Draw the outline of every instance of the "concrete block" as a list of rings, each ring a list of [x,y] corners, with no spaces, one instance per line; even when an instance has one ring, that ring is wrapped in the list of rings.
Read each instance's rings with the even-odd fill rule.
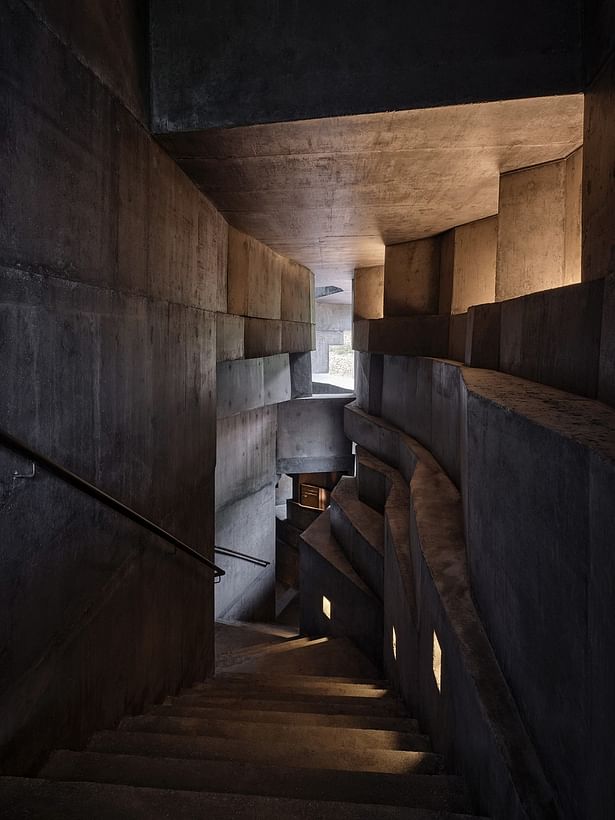
[[[281,322],[281,348],[283,352],[294,353],[309,351],[313,350],[316,346],[315,331],[315,325],[308,323],[285,321]]]
[[[371,415],[380,415],[381,409],[383,382],[383,356],[379,354],[355,351],[355,387],[357,402],[360,408]]]
[[[264,396],[264,404],[269,405],[287,401],[291,399],[291,382],[289,358],[289,354],[280,354],[276,356],[264,357],[263,362]]]
[[[316,305],[316,326],[317,332],[335,332],[350,331],[352,327],[353,316],[351,304],[342,304],[319,302]]]
[[[468,313],[451,314],[449,326],[449,343],[448,358],[461,362],[465,360],[466,337],[467,333]]]
[[[217,415],[219,419],[228,417],[249,410],[261,407],[265,404],[264,383],[264,367],[262,358],[256,359],[240,359],[233,361],[219,363],[217,367]]]
[[[466,312],[470,306],[494,301],[495,293],[497,254],[498,216],[494,216],[455,228],[455,274],[451,309],[453,313]]]
[[[592,398],[597,395],[603,294],[603,281],[599,280],[546,291],[501,303],[500,369],[505,372]]]
[[[291,260],[284,259],[282,264],[281,283],[281,320],[300,322],[310,324],[312,320],[312,307],[311,300],[313,296],[312,272],[307,268]]]
[[[353,463],[351,442],[345,436],[343,426],[343,408],[353,397],[332,395],[327,397],[313,397],[298,399],[278,405],[278,434],[277,469],[278,473],[323,472],[348,469]]]
[[[500,352],[501,312],[501,303],[491,303],[469,307],[468,322],[466,335],[465,364],[469,366],[499,370]]]
[[[449,315],[444,315],[415,316],[388,318],[377,320],[363,320],[355,321],[353,327],[353,349],[368,352],[401,355],[447,357],[448,353],[449,327]]]
[[[570,171],[567,159],[501,175],[500,184],[496,286],[496,299],[500,301],[577,282],[581,279],[579,246],[581,241],[578,217],[578,192],[581,182],[577,159],[573,157]],[[567,208],[573,211],[567,221]]]
[[[228,312],[246,316],[279,320],[281,316],[281,273],[285,260],[262,243],[230,226],[228,240],[228,271],[227,276],[228,298]]]
[[[311,352],[302,352],[289,354],[291,384],[291,399],[300,398],[312,395],[312,377]]]
[[[354,269],[353,288],[353,319],[376,319],[384,317],[384,265]]]
[[[216,313],[216,351],[217,361],[220,362],[244,358],[244,317],[223,313]]]
[[[248,317],[244,318],[244,354],[246,358],[254,358],[273,355],[288,351],[283,350],[282,339],[282,322],[276,320]]]
[[[416,314],[437,314],[439,305],[440,255],[440,237],[433,237],[410,242],[387,246],[385,252],[384,279],[384,317],[405,316]]]

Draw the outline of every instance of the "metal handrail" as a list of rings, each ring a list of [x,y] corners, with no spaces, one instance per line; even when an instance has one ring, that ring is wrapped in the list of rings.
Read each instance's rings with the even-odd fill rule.
[[[257,565],[263,567],[270,566],[271,562],[264,559],[258,558],[238,551],[223,547],[216,546],[214,551],[218,554],[237,558]]]
[[[191,547],[150,520],[85,480],[33,449],[23,442],[0,429],[0,444],[44,467],[47,471],[129,519],[166,541],[206,566],[213,571],[215,580],[225,575],[225,571]]]

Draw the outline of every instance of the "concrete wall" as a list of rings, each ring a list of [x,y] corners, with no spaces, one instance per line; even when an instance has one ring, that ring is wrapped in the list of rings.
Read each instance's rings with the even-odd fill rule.
[[[375,266],[355,269],[353,281],[353,319],[375,319],[382,318],[384,314],[384,266]]]
[[[464,314],[471,306],[495,301],[495,294],[498,218],[494,216],[454,228],[442,237],[440,280],[439,313]]]
[[[316,303],[315,318],[316,316],[315,335],[316,348],[312,355],[312,373],[329,373],[329,345],[340,345],[344,343],[344,331],[352,330],[352,306],[347,304],[321,303]]]
[[[217,555],[215,560],[228,572],[221,583],[216,586],[216,618],[226,618],[272,620],[275,616],[275,486],[277,479],[275,462],[277,418],[276,407],[273,405],[247,411],[219,419],[217,434],[218,462],[216,468],[216,545],[242,552],[271,563],[267,568],[235,558]]]
[[[174,131],[416,108],[486,100],[531,97],[582,89],[580,4],[546,0],[538,6],[522,0],[512,9],[501,7],[486,15],[481,4],[455,5],[439,0],[418,11],[414,6],[389,0],[376,6],[363,0],[339,0],[334,4],[318,0],[309,4],[268,0],[258,3],[181,0],[171,6],[164,0],[151,2],[151,46],[154,131]]]
[[[333,395],[298,399],[280,404],[278,410],[277,472],[289,474],[308,472],[352,471],[354,462],[350,441],[346,437],[343,430],[343,407],[352,399],[352,395]]]
[[[500,198],[498,224],[497,266],[495,296],[498,301],[581,281],[580,256],[581,231],[580,226],[580,200],[582,168],[581,153],[576,152],[567,159],[501,175],[500,181]]]
[[[346,431],[357,443],[357,484],[360,501],[384,512],[384,628],[381,638],[386,673],[405,700],[410,711],[421,716],[421,725],[429,732],[435,750],[445,757],[447,769],[463,774],[477,813],[505,820],[568,816],[557,811],[555,798],[473,602],[464,538],[461,496],[426,449],[395,427],[350,405],[345,410]]]
[[[459,366],[444,361],[385,356],[381,404],[383,418],[424,443],[461,490],[472,593],[493,648],[555,793],[560,817],[607,817],[613,797],[607,736],[611,722],[612,699],[606,682],[611,672],[610,658],[615,639],[609,613],[615,604],[608,579],[611,559],[606,543],[612,530],[612,507],[605,500],[612,490],[615,471],[615,410],[597,402],[505,374]],[[387,460],[394,454],[381,435],[371,442]]]
[[[0,8],[0,116],[4,127],[0,150],[0,328],[0,418],[3,427],[154,520],[207,555],[213,555],[213,509],[215,445],[215,317],[218,281],[226,266],[227,230],[223,219],[151,139],[135,117],[143,115],[141,49],[143,34],[133,2],[118,3],[113,20],[93,3],[73,9],[66,4],[26,3],[9,0]],[[30,465],[3,450],[0,454],[1,604],[0,758],[3,770],[26,771],[53,745],[78,744],[95,728],[113,725],[126,712],[135,711],[212,670],[213,585],[210,573],[39,470],[34,479],[12,479],[12,472],[28,473]]]
[[[384,317],[406,316],[416,314],[438,314],[439,300],[440,256],[440,236],[410,242],[387,246],[385,252],[384,279]]]
[[[217,313],[218,356],[217,375],[217,414],[218,418],[215,513],[216,523],[216,544],[271,563],[267,568],[236,557],[216,555],[226,574],[222,583],[216,585],[215,612],[218,618],[245,620],[272,620],[275,616],[275,511],[277,404],[311,392],[310,350],[313,346],[314,306],[313,274],[307,269],[275,253],[260,242],[231,228],[229,233],[226,305],[230,313]]]

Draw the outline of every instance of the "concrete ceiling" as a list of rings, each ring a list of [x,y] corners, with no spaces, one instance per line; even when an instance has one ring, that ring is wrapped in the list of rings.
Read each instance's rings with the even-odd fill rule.
[[[205,131],[159,136],[160,142],[233,225],[263,241],[277,251],[308,266],[315,272],[317,285],[338,285],[345,293],[327,297],[327,301],[349,301],[353,268],[383,264],[385,244],[392,244],[436,234],[449,228],[498,213],[499,173],[564,157],[581,144],[583,129],[583,96],[575,95],[516,100]]]

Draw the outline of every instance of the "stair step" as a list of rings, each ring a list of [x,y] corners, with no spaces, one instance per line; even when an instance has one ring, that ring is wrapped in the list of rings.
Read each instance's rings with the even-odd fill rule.
[[[243,722],[238,714],[233,720],[205,719],[159,715],[141,715],[123,719],[119,730],[129,732],[145,732],[241,739],[264,745],[268,743],[282,741],[293,744],[299,748],[310,745],[331,749],[344,750],[375,749],[402,750],[423,752],[430,751],[430,740],[424,735],[392,731],[316,726],[297,726],[292,723],[293,715],[289,715],[289,722],[283,726],[269,723]]]
[[[230,658],[260,656],[272,655],[287,652],[328,641],[328,638],[322,638],[314,639],[307,637],[294,637],[296,638],[283,639],[277,642],[268,642],[260,643],[234,649],[228,650],[223,653],[223,658]]]
[[[467,809],[467,799],[462,779],[444,775],[397,774],[330,770],[296,769],[289,767],[256,765],[251,763],[176,759],[63,750],[53,754],[41,773],[44,778],[79,781],[102,782],[158,788],[259,795],[310,800],[326,800],[357,803],[372,803],[463,812]]]
[[[207,681],[193,685],[188,691],[195,693],[241,692],[246,691],[257,693],[278,694],[293,694],[320,697],[354,697],[384,699],[397,697],[390,689],[376,687],[372,685],[366,685],[350,683],[316,681],[312,683],[305,681],[295,683],[282,681],[278,683],[254,679],[236,680],[224,678],[213,678]]]
[[[249,737],[194,736],[190,734],[166,734],[162,728],[160,733],[136,730],[115,732],[109,731],[95,734],[88,745],[88,751],[110,754],[125,754],[151,757],[252,762],[261,765],[330,770],[433,774],[441,773],[443,769],[441,757],[432,753],[419,751],[396,751],[380,748],[347,748],[324,742],[320,743],[309,737],[303,745],[281,733],[278,739],[267,738],[262,741]]]
[[[312,640],[308,644],[290,651],[266,655],[239,656],[223,660],[224,670],[230,672],[302,675],[306,677],[335,675],[342,676],[378,678],[379,669],[363,655],[351,641],[344,637],[327,638],[316,641]],[[320,629],[314,634],[322,633]],[[220,669],[219,662],[216,668]]]
[[[369,688],[389,689],[388,681],[381,678],[357,678],[340,676],[318,675],[308,675],[265,673],[222,672],[216,673],[213,679],[219,681],[263,682],[274,686],[301,685],[310,686],[322,683],[327,684],[333,683],[358,685]]]
[[[312,698],[285,698],[232,695],[224,697],[201,693],[197,694],[188,693],[176,698],[167,698],[164,705],[176,705],[190,707],[222,708],[231,710],[244,709],[255,711],[263,710],[328,714],[403,717],[408,717],[402,704],[396,701],[345,697],[335,701]]]
[[[211,707],[180,706],[177,702],[153,707],[150,714],[207,719],[252,721],[258,723],[285,724],[325,726],[361,729],[376,729],[414,733],[419,733],[419,724],[414,718],[390,717],[372,717],[368,715],[347,715],[265,710],[255,710],[243,709],[239,712]]]
[[[278,820],[283,817],[287,820],[405,820],[470,820],[466,815],[444,813],[398,807],[335,802],[325,802],[245,795],[181,791],[86,782],[63,782],[22,778],[0,778],[0,816],[5,820],[82,820],[87,817],[103,820],[149,820],[153,818],[171,818],[175,820],[194,820],[205,816],[209,820]]]

